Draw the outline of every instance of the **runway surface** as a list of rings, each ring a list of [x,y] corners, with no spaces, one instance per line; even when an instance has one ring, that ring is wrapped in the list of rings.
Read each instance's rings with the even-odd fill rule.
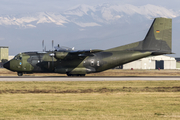
[[[168,76],[158,77],[160,76],[156,77],[149,76],[143,77],[59,77],[55,76],[43,77],[26,76],[20,77],[13,76],[9,77],[2,77],[1,75],[0,80],[1,81],[127,81],[140,80],[144,80],[146,81],[151,80],[155,81],[160,80],[180,80],[180,76]]]

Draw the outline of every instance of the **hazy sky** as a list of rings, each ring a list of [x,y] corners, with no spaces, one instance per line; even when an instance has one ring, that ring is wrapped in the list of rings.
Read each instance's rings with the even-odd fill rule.
[[[13,14],[31,12],[39,12],[46,11],[51,12],[49,11],[55,12],[62,11],[68,9],[72,7],[80,4],[95,5],[106,3],[113,4],[129,4],[141,6],[142,5],[151,4],[165,7],[171,9],[176,9],[174,10],[180,9],[179,7],[180,3],[180,0],[0,0],[0,14]]]

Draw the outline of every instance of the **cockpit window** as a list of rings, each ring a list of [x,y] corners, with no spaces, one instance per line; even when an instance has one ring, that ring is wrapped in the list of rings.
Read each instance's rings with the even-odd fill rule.
[[[17,56],[16,55],[13,59],[17,60]]]
[[[22,60],[22,58],[23,57],[19,56],[19,60]]]
[[[22,60],[22,55],[19,55],[19,54],[15,56],[14,59],[17,60]]]

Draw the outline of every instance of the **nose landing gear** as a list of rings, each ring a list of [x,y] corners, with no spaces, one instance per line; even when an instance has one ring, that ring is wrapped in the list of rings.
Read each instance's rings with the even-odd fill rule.
[[[18,77],[19,76],[23,76],[23,73],[21,72],[17,72]]]

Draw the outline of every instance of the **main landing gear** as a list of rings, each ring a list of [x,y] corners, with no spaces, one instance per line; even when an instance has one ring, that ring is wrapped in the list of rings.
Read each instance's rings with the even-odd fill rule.
[[[81,77],[85,76],[85,74],[67,74],[68,77],[76,77],[80,76]]]
[[[19,76],[23,76],[23,73],[21,72],[17,72],[18,77]]]

